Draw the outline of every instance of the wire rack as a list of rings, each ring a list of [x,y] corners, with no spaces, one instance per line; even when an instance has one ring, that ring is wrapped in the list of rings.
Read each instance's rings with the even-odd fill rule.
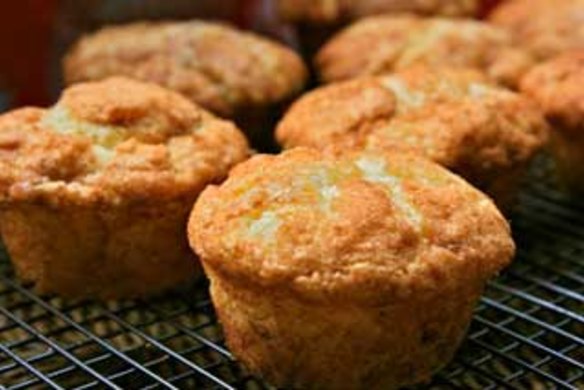
[[[79,389],[112,388],[164,388],[263,389],[266,385],[246,372],[233,358],[224,345],[223,338],[204,285],[156,300],[94,304],[39,297],[15,279],[5,253],[0,261],[0,383],[8,389],[74,388]],[[540,163],[521,198],[513,222],[519,253],[514,265],[490,285],[476,312],[467,340],[452,363],[436,376],[429,388],[524,389],[584,389],[584,206],[565,197],[543,178],[549,177],[549,164]]]

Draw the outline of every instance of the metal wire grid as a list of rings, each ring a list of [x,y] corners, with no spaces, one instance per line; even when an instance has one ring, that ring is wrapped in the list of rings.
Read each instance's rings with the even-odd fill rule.
[[[63,388],[89,389],[100,388],[169,388],[260,389],[268,387],[247,373],[235,362],[224,344],[205,286],[152,301],[93,304],[40,298],[15,280],[5,255],[0,264],[0,383],[9,389]],[[513,220],[519,253],[514,265],[489,287],[477,310],[466,342],[453,362],[436,377],[430,388],[522,389],[584,388],[584,208],[566,198],[540,178],[547,176],[546,169],[540,168],[521,199],[520,206]]]

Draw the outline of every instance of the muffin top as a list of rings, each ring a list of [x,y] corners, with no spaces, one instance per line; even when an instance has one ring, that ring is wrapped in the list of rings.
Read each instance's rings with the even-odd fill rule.
[[[505,85],[514,87],[522,76],[532,64],[530,56],[523,51],[513,46],[511,37],[506,31],[479,21],[438,18],[426,18],[407,15],[399,16],[380,16],[363,19],[350,26],[331,39],[318,53],[315,62],[322,81],[329,82],[369,75],[376,75],[389,73],[417,65],[424,65],[432,67],[466,67],[475,68],[482,71],[495,80]]]
[[[553,57],[567,50],[584,48],[584,0],[509,0],[496,9],[490,17],[489,21],[511,32],[517,43],[531,52],[533,56],[541,60]]]
[[[468,283],[483,282],[495,274],[510,261],[514,250],[508,224],[491,201],[464,181],[435,164],[412,154],[390,153],[351,153],[337,158],[314,150],[298,148],[276,156],[259,155],[236,167],[222,186],[210,186],[202,194],[196,204],[189,223],[189,236],[191,244],[207,268],[238,285],[269,292],[271,288],[288,291],[310,301],[339,301],[345,304],[356,302],[367,305],[385,304],[414,294],[421,299],[426,292],[449,288],[463,277]]]
[[[568,52],[536,67],[523,79],[521,85],[522,91],[536,100],[541,106],[548,118],[554,123],[560,124],[562,128],[581,129],[584,124],[584,49]]]
[[[194,102],[222,116],[233,116],[237,111],[250,107],[269,105],[287,99],[301,90],[308,74],[302,61],[296,53],[282,45],[251,33],[241,31],[225,25],[199,21],[167,23],[141,23],[105,28],[80,40],[70,51],[64,61],[64,75],[67,83],[102,79],[111,76],[121,75],[159,84],[182,94]]]
[[[333,148],[342,151],[355,148],[368,150],[397,149],[419,153],[455,171],[481,188],[502,172],[528,161],[547,142],[547,126],[538,108],[527,99],[492,83],[481,73],[470,70],[440,69],[434,70],[420,67],[411,68],[393,75],[352,80],[326,86],[304,96],[293,105],[278,126],[276,134],[280,143],[287,148],[305,146],[321,149]]]
[[[207,184],[224,178],[231,166],[245,159],[249,154],[246,139],[232,123],[218,119],[179,95],[157,86],[122,78],[112,78],[100,82],[84,83],[68,88],[56,105],[48,109],[24,108],[0,116],[0,203],[35,202],[86,204],[117,204],[196,195]]]
[[[286,20],[290,21],[316,23],[328,23],[363,17],[369,15],[388,13],[410,12],[428,15],[461,16],[470,16],[478,13],[480,6],[480,0],[278,0],[279,14]]]

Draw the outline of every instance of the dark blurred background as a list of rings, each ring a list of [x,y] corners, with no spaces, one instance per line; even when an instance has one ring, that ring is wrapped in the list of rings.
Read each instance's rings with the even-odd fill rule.
[[[20,0],[16,1],[4,1],[0,9],[0,112],[11,106],[30,105],[47,105],[57,96],[60,85],[60,58],[68,46],[83,33],[94,30],[106,24],[120,23],[144,19],[178,19],[201,18],[227,20],[243,28],[250,28],[281,40],[293,46],[297,45],[294,28],[278,21],[276,16],[274,0]],[[485,0],[485,10],[499,0]]]

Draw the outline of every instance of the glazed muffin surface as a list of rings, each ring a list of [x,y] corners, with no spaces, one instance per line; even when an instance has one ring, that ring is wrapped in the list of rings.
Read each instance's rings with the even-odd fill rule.
[[[515,87],[521,77],[532,64],[530,56],[512,44],[511,36],[505,31],[482,22],[466,19],[426,18],[407,15],[400,16],[379,16],[366,18],[353,24],[332,38],[320,51],[316,57],[315,63],[322,82],[330,82],[359,77],[390,73],[414,66],[474,68],[483,72],[493,79],[504,85]]]
[[[498,7],[490,17],[489,21],[494,24],[506,29],[511,33],[517,44],[529,50],[533,56],[540,60],[545,60],[560,54],[565,51],[575,49],[584,49],[584,0],[509,0]]]
[[[246,139],[230,122],[219,120],[179,95],[157,86],[120,78],[113,78],[101,82],[82,84],[67,89],[57,104],[50,109],[28,108],[13,111],[0,117],[0,207],[3,237],[12,260],[21,279],[35,283],[37,291],[77,298],[125,298],[152,294],[192,280],[199,271],[183,234],[188,212],[199,193],[207,184],[220,181],[232,165],[246,158],[249,154]]]
[[[547,141],[547,126],[538,108],[522,96],[495,85],[478,72],[467,70],[436,70],[420,67],[406,70],[393,75],[355,80],[326,86],[306,95],[295,103],[277,127],[277,138],[284,147],[306,146],[321,149],[336,149],[340,152],[352,149],[378,150],[395,149],[419,153],[456,172],[492,196],[501,204],[506,204],[514,191],[509,188],[534,156]]]
[[[394,153],[383,154],[357,153],[340,157],[326,156],[314,150],[296,149],[277,156],[257,156],[233,170],[228,180],[221,187],[208,187],[197,202],[189,223],[189,237],[211,280],[211,294],[232,351],[253,371],[262,375],[277,386],[297,388],[392,388],[426,380],[449,360],[462,339],[474,306],[485,282],[509,262],[514,250],[507,223],[490,200],[462,180],[436,165],[413,155]]]
[[[222,116],[230,117],[245,109],[278,103],[292,96],[301,90],[305,81],[307,72],[299,56],[284,46],[254,34],[216,23],[197,21],[188,22],[140,23],[105,28],[80,40],[70,51],[64,61],[64,72],[67,83],[102,79],[111,76],[126,76],[159,84],[182,94],[194,102]]]
[[[327,23],[356,18],[374,14],[408,12],[430,15],[459,16],[471,16],[477,13],[480,5],[478,0],[361,0],[278,0],[279,12],[285,20],[315,23]]]

